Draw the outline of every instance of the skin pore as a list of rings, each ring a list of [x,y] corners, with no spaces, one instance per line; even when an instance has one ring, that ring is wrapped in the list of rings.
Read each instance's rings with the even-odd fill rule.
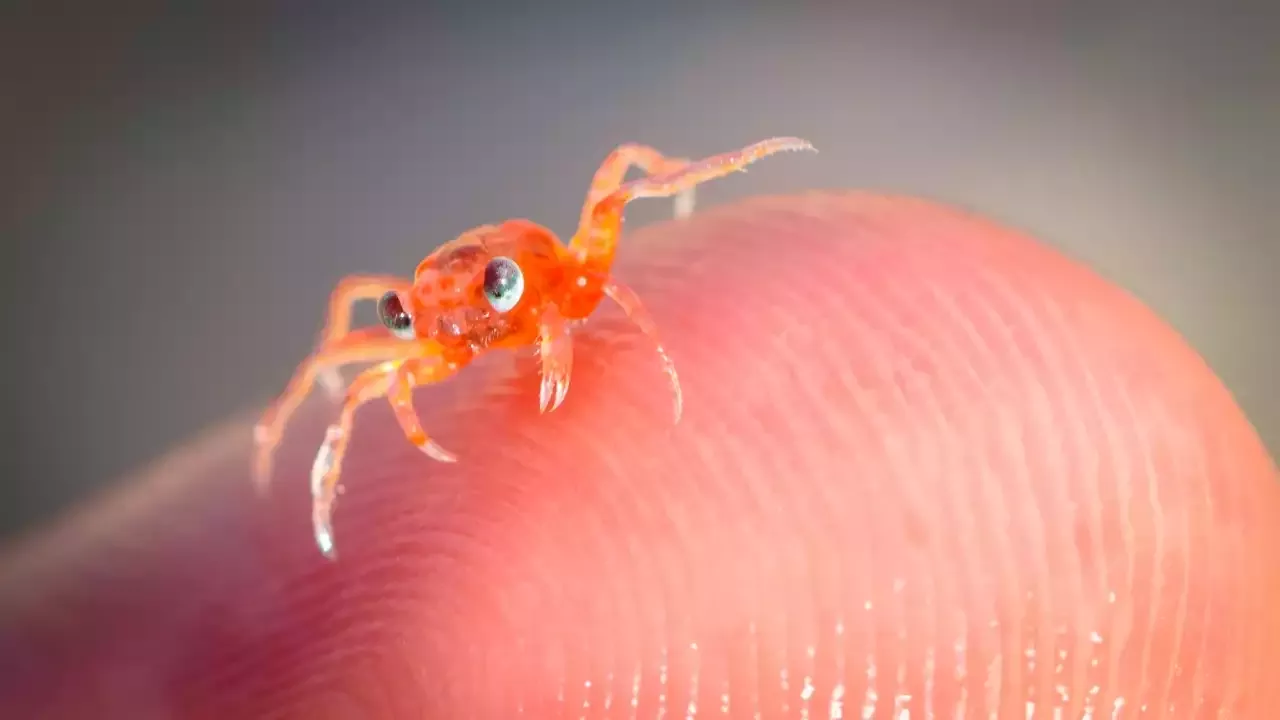
[[[632,232],[616,270],[644,297],[682,374],[685,417],[672,427],[669,394],[648,340],[618,314],[596,316],[576,334],[573,389],[557,412],[539,415],[537,358],[497,354],[415,397],[418,410],[459,462],[436,463],[405,442],[387,406],[364,409],[352,437],[334,524],[344,541],[339,561],[324,560],[313,546],[305,481],[315,446],[337,408],[320,395],[303,404],[280,447],[271,494],[259,498],[249,478],[250,421],[235,423],[179,449],[122,489],[0,559],[0,696],[16,717],[546,717],[719,716],[862,716],[967,716],[1038,717],[1124,716],[1269,718],[1280,692],[1270,673],[1280,659],[1280,493],[1275,464],[1226,390],[1184,341],[1133,298],[1031,239],[951,209],[907,198],[836,192],[752,199]]]

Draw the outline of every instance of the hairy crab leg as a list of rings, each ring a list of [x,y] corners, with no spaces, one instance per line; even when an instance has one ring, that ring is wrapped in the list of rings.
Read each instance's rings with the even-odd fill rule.
[[[569,388],[573,361],[573,340],[568,322],[553,304],[543,312],[541,318],[539,351],[541,363],[540,409],[543,413],[552,411],[559,407],[563,401]]]
[[[744,170],[747,165],[772,154],[787,151],[814,150],[813,146],[805,140],[792,137],[780,137],[762,141],[738,150],[687,163],[669,172],[651,175],[624,183],[595,203],[587,217],[569,243],[569,249],[579,262],[592,271],[608,271],[622,231],[624,208],[631,200],[647,197],[671,197],[691,189],[702,183]]]
[[[282,394],[267,407],[254,429],[255,453],[253,476],[259,491],[264,491],[270,480],[274,452],[279,443],[288,420],[310,391],[317,374],[325,369],[358,363],[376,362],[414,355],[416,344],[393,337],[384,327],[378,326],[352,331],[333,341],[323,345],[300,364]]]
[[[429,454],[427,447],[439,448],[423,432],[410,402],[406,399],[414,384],[425,384],[442,380],[455,372],[457,365],[435,356],[419,357],[384,362],[368,369],[356,377],[349,387],[337,420],[329,426],[313,463],[310,480],[313,499],[313,526],[316,543],[323,554],[332,559],[336,557],[332,526],[333,509],[336,502],[342,465],[350,439],[355,413],[365,402],[388,395],[397,418],[410,441]],[[449,459],[453,455],[439,449]]]
[[[579,230],[590,226],[592,211],[597,203],[618,188],[622,184],[626,174],[631,167],[637,167],[649,175],[675,172],[690,162],[688,158],[669,158],[653,147],[634,143],[626,143],[618,146],[603,160],[593,177],[580,215]],[[691,190],[676,197],[675,216],[682,217],[692,213],[694,199]]]
[[[638,296],[628,287],[611,278],[604,281],[603,287],[605,294],[621,307],[629,319],[646,335],[654,342],[664,371],[668,378],[674,398],[674,422],[678,423],[682,416],[683,400],[681,385],[673,362],[667,353],[663,344],[656,324]]]
[[[320,346],[328,345],[344,336],[350,331],[353,308],[356,303],[363,300],[377,300],[390,290],[406,293],[411,291],[411,285],[401,278],[387,275],[357,274],[347,276],[341,279],[330,294],[327,320],[320,339]],[[316,379],[330,398],[336,400],[342,398],[344,382],[340,370],[336,367],[327,367],[320,370]]]

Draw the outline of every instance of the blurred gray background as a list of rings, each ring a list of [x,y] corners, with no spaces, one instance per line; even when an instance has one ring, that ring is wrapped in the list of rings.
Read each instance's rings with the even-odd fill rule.
[[[831,2],[542,2],[525,9],[420,3],[167,3],[118,0],[110,3],[9,2],[0,13],[1,228],[3,232],[5,441],[0,489],[0,540],[34,527],[210,424],[253,408],[278,391],[316,338],[331,285],[345,272],[408,272],[434,246],[474,224],[524,215],[569,232],[595,164],[619,141],[646,141],[674,154],[712,154],[779,133],[806,136],[822,151],[707,186],[698,198],[704,205],[756,193],[843,185],[920,194],[965,206],[1034,233],[1126,286],[1180,329],[1231,387],[1274,452],[1280,447],[1280,321],[1280,28],[1261,2]],[[633,224],[667,216],[667,202],[633,205]]]

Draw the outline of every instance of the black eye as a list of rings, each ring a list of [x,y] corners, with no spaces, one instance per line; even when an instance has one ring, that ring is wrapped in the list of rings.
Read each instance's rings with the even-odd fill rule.
[[[524,289],[524,283],[522,271],[514,261],[504,257],[496,257],[486,265],[484,274],[483,287],[486,298],[494,309],[501,313],[507,312],[514,308],[520,300]]]
[[[410,339],[414,338],[412,317],[405,309],[396,292],[392,291],[385,294],[378,303],[378,315],[381,322],[397,337],[403,339]]]

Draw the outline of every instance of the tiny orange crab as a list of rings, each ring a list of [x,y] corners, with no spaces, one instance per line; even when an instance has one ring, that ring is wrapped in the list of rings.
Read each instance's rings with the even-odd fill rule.
[[[803,139],[785,137],[766,140],[741,149],[695,161],[666,157],[650,146],[621,144],[604,160],[592,180],[574,237],[565,245],[549,230],[523,218],[477,227],[444,244],[418,264],[412,282],[394,276],[352,275],[341,280],[330,296],[328,320],[317,349],[301,363],[281,397],[268,407],[255,429],[255,479],[260,489],[267,485],[274,452],[290,416],[317,381],[336,399],[344,393],[339,368],[348,364],[373,363],[347,385],[338,419],[329,427],[311,469],[314,539],[325,556],[335,556],[331,521],[341,467],[358,407],[371,400],[386,396],[407,439],[432,458],[453,463],[456,457],[433,441],[424,430],[411,401],[414,387],[444,381],[488,349],[537,347],[541,360],[541,412],[553,411],[566,398],[572,367],[571,325],[590,316],[607,295],[655,342],[675,397],[675,419],[680,420],[682,397],[677,374],[640,299],[610,274],[623,223],[624,205],[641,197],[676,197],[678,217],[692,210],[691,192],[698,184],[742,170],[750,163],[777,152],[815,149]],[[351,329],[352,306],[359,300],[377,300],[380,325]],[[647,175],[624,183],[624,177],[631,166],[637,166]]]

